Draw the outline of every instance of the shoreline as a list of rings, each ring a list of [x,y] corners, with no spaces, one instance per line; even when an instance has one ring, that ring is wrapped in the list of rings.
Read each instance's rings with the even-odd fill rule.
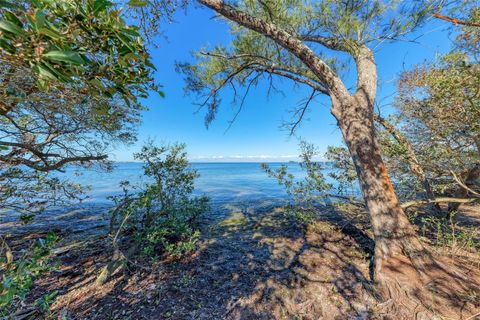
[[[99,235],[104,231],[108,230],[109,218],[109,210],[114,207],[113,202],[88,202],[62,207],[47,210],[36,215],[32,222],[26,224],[21,222],[19,212],[4,212],[0,213],[0,236],[4,236],[17,238],[34,233],[45,233],[51,231],[58,232],[65,236],[71,233],[89,235]],[[232,207],[242,207],[249,210],[264,210],[284,206],[289,201],[278,199],[274,197],[265,199],[255,199],[232,201],[210,201],[210,209],[203,218],[207,220],[216,220],[225,216]]]
[[[64,237],[52,251],[59,268],[36,280],[34,288],[28,298],[31,302],[49,292],[58,292],[51,309],[55,316],[65,316],[69,319],[209,319],[280,319],[285,318],[318,319],[374,319],[381,316],[383,303],[377,299],[372,276],[373,237],[365,211],[349,204],[341,208],[321,206],[316,222],[306,226],[293,219],[277,204],[251,201],[247,203],[227,203],[206,215],[200,222],[201,235],[197,251],[178,259],[163,255],[156,261],[146,260],[140,256],[132,263],[112,274],[103,286],[96,286],[95,281],[101,269],[112,260],[114,252],[106,232],[87,234],[81,232]],[[461,248],[457,251],[449,251],[463,268],[475,270],[480,264],[478,253],[469,253]],[[465,206],[458,219],[468,225],[474,222],[480,227],[480,206]],[[422,240],[433,244],[435,233],[433,228],[429,233],[423,235]],[[479,308],[474,299],[470,299],[471,308]],[[480,228],[475,241],[480,241]],[[448,246],[437,250],[451,250]]]

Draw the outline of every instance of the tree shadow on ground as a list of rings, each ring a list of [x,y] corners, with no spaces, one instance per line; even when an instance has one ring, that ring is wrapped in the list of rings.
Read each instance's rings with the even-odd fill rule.
[[[268,206],[264,207],[240,206],[225,207],[225,218],[202,225],[203,237],[198,252],[193,256],[180,261],[158,262],[150,269],[125,269],[100,288],[94,285],[96,272],[107,260],[108,252],[93,252],[84,257],[83,269],[73,272],[70,283],[53,274],[50,279],[44,280],[50,290],[57,286],[61,291],[53,307],[55,312],[76,319],[275,319],[287,318],[308,319],[341,319],[367,316],[376,302],[369,275],[369,264],[373,249],[371,239],[339,212],[325,210],[319,221],[305,229],[278,209]],[[72,263],[82,262],[81,257],[70,257]]]
[[[216,218],[208,217],[201,226],[202,238],[198,251],[194,255],[178,260],[165,259],[142,267],[129,266],[118,272],[102,287],[95,286],[95,278],[99,270],[110,260],[112,252],[106,240],[98,237],[87,241],[81,249],[67,251],[61,255],[62,268],[39,281],[38,293],[59,290],[59,295],[53,306],[54,313],[70,319],[354,319],[368,319],[377,316],[379,300],[373,288],[372,274],[373,268],[372,260],[374,245],[365,213],[354,209],[338,210],[331,206],[319,207],[320,216],[317,222],[305,228],[296,222],[282,210],[271,205],[238,204],[225,206],[217,210]],[[443,289],[449,285],[438,278],[437,288]],[[479,298],[472,294],[464,299]],[[460,304],[462,300],[458,299],[451,302]]]

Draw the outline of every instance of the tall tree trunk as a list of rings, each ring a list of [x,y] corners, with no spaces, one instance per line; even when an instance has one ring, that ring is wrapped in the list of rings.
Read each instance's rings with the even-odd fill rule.
[[[334,109],[341,110],[340,114],[333,113],[337,119],[344,138],[351,154],[359,179],[360,185],[369,214],[375,239],[375,277],[380,281],[387,268],[392,270],[400,264],[404,267],[412,263],[409,256],[424,250],[422,245],[417,238],[413,228],[401,207],[390,180],[375,137],[375,131],[373,123],[373,104],[357,95],[349,99],[346,103],[333,101],[335,105],[341,103],[340,107],[334,105]]]

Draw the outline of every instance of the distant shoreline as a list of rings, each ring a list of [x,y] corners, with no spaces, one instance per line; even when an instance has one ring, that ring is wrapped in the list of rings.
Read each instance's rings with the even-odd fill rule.
[[[264,163],[285,164],[298,164],[302,161],[298,160],[286,161],[194,161],[190,160],[189,162],[192,164],[260,164]],[[143,162],[135,161],[113,161],[111,162],[118,163],[137,163],[141,164]],[[333,162],[329,161],[315,161],[318,163],[330,164]]]

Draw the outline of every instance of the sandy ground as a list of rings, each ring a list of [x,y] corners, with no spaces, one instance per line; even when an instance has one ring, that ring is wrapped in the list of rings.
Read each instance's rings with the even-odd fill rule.
[[[204,220],[201,225],[202,236],[198,251],[191,256],[178,260],[165,257],[153,263],[141,261],[118,272],[104,285],[98,288],[94,282],[99,271],[111,258],[112,251],[106,237],[96,232],[88,237],[82,236],[65,239],[56,250],[56,259],[60,264],[60,268],[37,281],[32,300],[46,292],[57,290],[58,294],[53,306],[51,318],[80,319],[371,319],[382,318],[377,309],[379,303],[372,288],[371,273],[371,258],[373,251],[373,243],[365,215],[351,208],[340,210],[329,207],[321,208],[321,217],[317,222],[305,228],[293,220],[280,208],[267,204],[263,205],[227,205],[222,208],[223,214]],[[469,226],[480,225],[480,207],[468,207],[458,218],[459,222]],[[454,254],[469,264],[479,263],[478,255],[462,248]],[[426,241],[435,242],[433,230],[424,230]],[[476,233],[474,240],[478,244],[480,234]],[[31,314],[35,319],[40,315]]]

